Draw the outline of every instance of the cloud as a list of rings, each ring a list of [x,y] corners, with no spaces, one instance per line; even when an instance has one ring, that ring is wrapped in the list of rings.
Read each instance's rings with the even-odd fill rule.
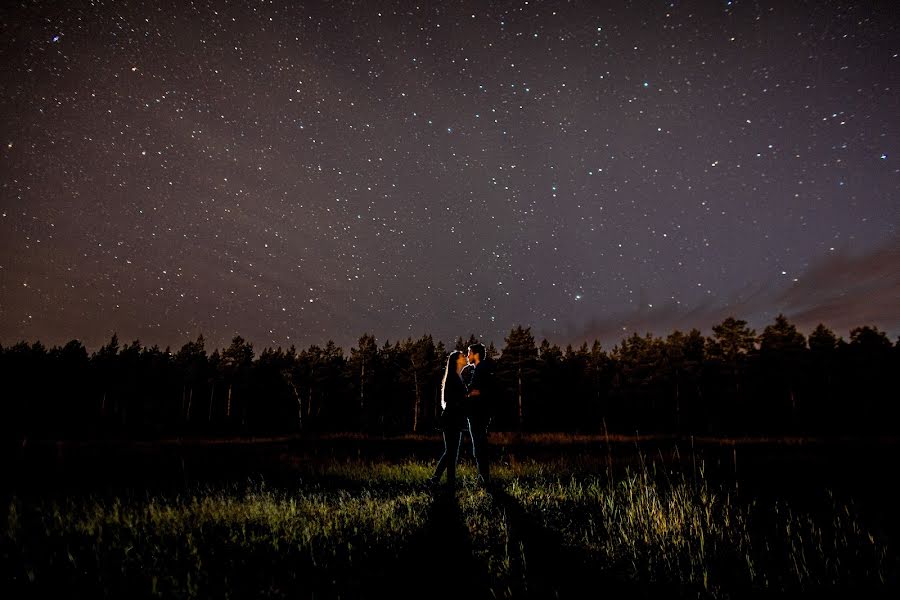
[[[642,299],[639,310],[593,318],[581,327],[571,326],[564,336],[564,343],[579,344],[584,341],[600,340],[604,347],[608,348],[635,332],[642,335],[648,332],[664,337],[676,329],[685,331],[695,328],[710,336],[712,327],[730,316],[745,320],[759,333],[774,320],[775,315],[782,313],[806,335],[822,322],[837,334],[846,337],[851,328],[872,324],[894,338],[900,330],[900,238],[895,238],[886,244],[864,253],[855,255],[845,251],[832,252],[819,258],[787,289],[777,278],[748,284],[724,302],[713,300],[692,306],[680,305],[672,301],[650,308]]]
[[[838,254],[830,255],[812,265],[796,284],[779,295],[776,303],[790,320],[803,330],[812,330],[820,323],[824,323],[838,333],[863,325],[875,325],[891,334],[896,334],[900,326],[900,238],[896,238],[889,243],[868,253],[857,256]]]

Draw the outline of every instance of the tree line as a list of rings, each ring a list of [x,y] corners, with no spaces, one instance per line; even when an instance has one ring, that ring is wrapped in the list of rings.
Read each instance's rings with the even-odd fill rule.
[[[563,348],[543,339],[538,345],[529,327],[513,327],[499,352],[491,342],[487,355],[496,360],[497,394],[493,430],[609,432],[896,434],[899,413],[895,374],[900,372],[900,345],[874,326],[857,327],[845,341],[822,323],[806,337],[781,314],[759,334],[733,316],[714,326],[709,338],[696,329],[673,332],[664,338],[634,333],[608,351],[598,342]],[[116,336],[91,355],[77,339],[49,349],[39,342],[0,346],[0,373],[3,379],[3,435],[9,439],[126,436],[263,434],[308,431],[353,431],[382,434],[433,433],[439,409],[440,382],[449,350],[462,350],[479,340],[459,338],[450,349],[430,335],[381,344],[365,333],[347,355],[333,341],[301,350],[266,347],[257,355],[252,344],[238,335],[227,348],[208,351],[202,335],[174,352],[134,341],[123,345]]]

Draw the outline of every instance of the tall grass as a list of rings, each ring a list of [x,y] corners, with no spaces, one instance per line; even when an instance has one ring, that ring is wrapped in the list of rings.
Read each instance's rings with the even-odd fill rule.
[[[94,497],[26,505],[15,497],[9,502],[7,525],[3,542],[4,563],[11,567],[7,583],[57,587],[65,581],[79,588],[106,595],[138,591],[152,596],[177,594],[193,597],[242,591],[277,597],[293,589],[310,592],[362,585],[371,572],[357,567],[370,560],[378,564],[400,555],[410,535],[422,528],[430,498],[423,490],[387,495],[363,489],[353,491],[312,489],[287,492],[253,482],[244,487],[198,490],[189,495],[153,496],[128,500]]]
[[[866,529],[851,501],[839,501],[830,490],[821,490],[814,511],[793,509],[789,498],[768,504],[737,494],[737,483],[715,485],[707,475],[702,460],[694,471],[673,471],[641,456],[638,469],[626,467],[622,475],[581,473],[549,475],[538,465],[526,465],[524,474],[510,473],[504,487],[531,517],[560,536],[564,544],[588,557],[597,569],[642,582],[657,582],[697,591],[709,597],[727,596],[738,590],[799,591],[838,586],[883,585],[890,579],[896,584],[898,561],[885,542]]]
[[[3,587],[29,592],[62,587],[85,595],[310,597],[375,596],[378,582],[397,587],[390,573],[403,573],[404,561],[446,541],[428,538],[441,514],[435,512],[434,492],[425,485],[434,463],[423,461],[396,463],[357,460],[297,465],[295,485],[278,487],[256,482],[168,494],[75,497],[62,500],[10,498],[2,537]],[[476,488],[471,464],[460,465],[461,485],[451,501],[466,537],[461,546],[485,573],[492,597],[512,597],[564,590],[572,577],[641,584],[654,583],[702,597],[730,597],[739,592],[802,591],[836,586],[896,584],[897,560],[884,541],[867,530],[852,505],[823,490],[819,510],[798,510],[787,497],[768,504],[737,493],[735,483],[715,484],[701,463],[681,471],[640,457],[637,466],[615,473],[601,461],[525,461],[496,465],[494,489]]]

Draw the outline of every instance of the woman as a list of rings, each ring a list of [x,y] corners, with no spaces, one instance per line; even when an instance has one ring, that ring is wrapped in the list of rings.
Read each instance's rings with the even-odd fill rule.
[[[461,378],[462,371],[467,364],[466,356],[460,351],[454,351],[449,355],[441,386],[441,404],[443,411],[440,419],[445,447],[444,453],[440,458],[434,474],[428,481],[432,484],[438,484],[445,469],[447,473],[447,485],[452,489],[455,485],[456,467],[462,435],[462,431],[466,429],[466,422],[463,404],[465,400],[467,389]]]

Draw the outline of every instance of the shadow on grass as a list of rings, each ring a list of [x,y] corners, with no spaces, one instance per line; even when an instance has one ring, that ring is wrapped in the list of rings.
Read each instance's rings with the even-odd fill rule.
[[[375,594],[371,597],[485,599],[492,598],[486,566],[475,557],[469,530],[464,521],[456,494],[443,488],[435,491],[425,527],[414,537],[397,562],[397,571],[385,573],[385,595]]]
[[[508,526],[511,579],[514,587],[506,593],[513,598],[583,598],[587,593],[598,596],[638,598],[681,597],[690,591],[660,585],[636,582],[625,573],[614,571],[610,565],[604,564],[597,558],[567,544],[561,534],[543,525],[538,518],[532,515],[513,497],[497,484],[493,483],[486,489],[497,506],[506,516]]]

